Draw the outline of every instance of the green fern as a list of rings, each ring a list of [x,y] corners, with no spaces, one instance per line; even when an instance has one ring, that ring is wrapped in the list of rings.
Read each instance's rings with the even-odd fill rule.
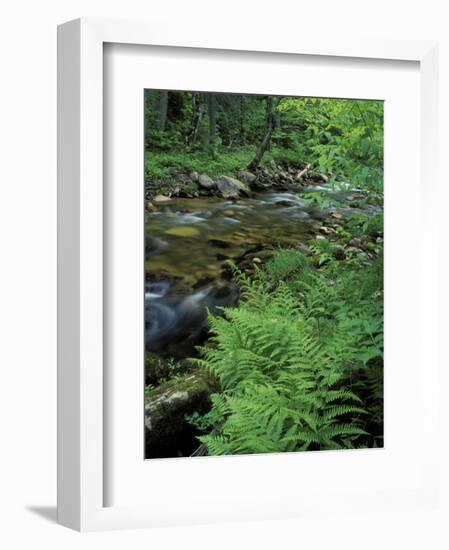
[[[353,270],[345,272],[332,261],[324,269],[314,270],[303,255],[297,260],[285,255],[279,262],[275,258],[265,271],[258,271],[252,279],[234,269],[234,274],[238,277],[244,299],[239,308],[224,309],[222,317],[209,316],[212,345],[200,349],[201,357],[192,361],[218,378],[222,392],[213,396],[213,409],[203,418],[208,429],[199,439],[210,455],[237,454],[352,448],[381,445],[381,426],[383,421],[382,352],[382,300],[372,298],[380,280],[374,275],[367,276]],[[357,284],[358,279],[365,276],[365,285]]]

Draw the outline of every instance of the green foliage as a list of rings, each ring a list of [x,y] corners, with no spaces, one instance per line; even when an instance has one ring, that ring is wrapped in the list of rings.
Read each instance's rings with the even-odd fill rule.
[[[324,238],[315,240],[310,246],[310,250],[314,253],[318,265],[321,266],[327,262],[332,261],[334,257],[333,250],[334,252],[334,248],[331,242]]]
[[[252,152],[247,150],[240,150],[224,154],[217,154],[213,159],[201,153],[163,152],[146,152],[145,157],[145,170],[147,174],[156,179],[163,179],[175,174],[182,169],[188,172],[195,171],[199,173],[206,173],[213,178],[222,175],[231,175],[244,168],[248,163],[252,156]]]
[[[383,234],[384,219],[383,212],[381,212],[371,217],[363,216],[365,215],[355,214],[351,216],[347,223],[347,230],[354,236],[374,236]]]
[[[171,379],[181,378],[185,373],[185,366],[180,362],[170,357],[167,361],[167,368],[168,374],[167,379],[173,380]]]
[[[237,308],[224,309],[224,317],[209,317],[214,346],[201,349],[201,358],[192,361],[218,378],[222,392],[214,396],[212,411],[202,419],[201,427],[206,433],[199,438],[211,455],[222,454],[255,453],[364,447],[382,444],[382,300],[379,294],[382,265],[376,261],[371,268],[345,270],[339,263],[330,259],[324,268],[316,270],[302,253],[291,251],[279,251],[267,265],[266,271],[258,271],[252,280],[241,273],[240,281],[245,301]]]
[[[270,151],[267,152],[264,157],[264,162],[267,163],[273,160],[277,164],[285,165],[299,168],[303,166],[308,160],[305,152],[302,147],[297,144],[290,148],[285,146],[284,147],[278,146],[273,146]]]
[[[224,309],[221,317],[209,317],[211,340],[200,351],[200,357],[190,361],[212,373],[219,381],[221,390],[212,397],[213,407],[207,415],[191,414],[187,420],[201,433],[200,440],[210,454],[254,453],[381,446],[383,441],[383,271],[381,255],[371,261],[382,245],[383,214],[368,216],[356,214],[348,222],[337,221],[331,237],[338,240],[317,239],[310,244],[311,258],[306,257],[294,249],[280,250],[260,269],[249,275],[232,268],[241,288],[241,307]],[[167,194],[180,175],[185,193],[195,194],[198,185],[184,177],[192,172],[206,173],[213,178],[222,175],[235,175],[251,163],[257,151],[262,152],[253,168],[260,171],[258,184],[277,176],[283,185],[287,180],[272,165],[282,165],[294,180],[297,171],[310,162],[313,171],[327,174],[330,188],[336,191],[362,190],[347,201],[363,209],[367,203],[383,205],[383,101],[372,101],[285,97],[271,101],[268,96],[245,96],[229,94],[147,90],[145,94],[145,174],[151,190]],[[314,209],[325,210],[336,205],[337,193],[318,192],[303,194]],[[176,378],[186,366],[172,362],[163,365],[165,378]]]
[[[379,101],[345,100],[310,98],[284,98],[279,107],[288,122],[296,128],[303,144],[305,154],[321,172],[332,172],[338,176],[350,180],[353,186],[378,190],[382,188],[383,180],[383,103]]]
[[[383,213],[384,212],[377,214],[363,223],[362,230],[365,234],[372,235],[379,235],[383,234],[384,228],[384,218]]]
[[[185,420],[191,425],[196,428],[197,432],[206,432],[212,427],[212,423],[208,415],[201,415],[196,411],[189,415],[185,415]],[[215,398],[218,396],[214,395],[214,397]]]
[[[187,366],[182,361],[178,361],[171,357],[167,358],[159,356],[155,353],[147,352],[145,355],[145,377],[146,381],[150,386],[155,385],[159,385],[169,380],[181,377],[186,372]]]
[[[312,204],[316,205],[319,208],[324,209],[328,208],[337,204],[336,201],[331,198],[327,192],[319,191],[308,193],[303,197]]]
[[[243,96],[228,94],[214,94],[216,108],[214,130],[212,134],[207,93],[180,92],[170,91],[168,95],[167,121],[164,130],[159,127],[160,114],[159,92],[147,90],[145,94],[145,136],[146,148],[145,167],[147,175],[154,178],[168,178],[180,169],[209,173],[212,177],[224,174],[232,175],[249,164],[266,131],[267,111],[266,96]],[[273,162],[291,167],[301,167],[310,162],[315,170],[333,175],[334,180],[348,180],[353,187],[381,191],[383,183],[383,102],[376,101],[283,97],[276,106],[276,127],[272,133],[270,142],[261,162]]]
[[[303,255],[298,253],[298,251],[293,249],[280,249],[267,263],[265,267],[265,272],[268,278],[272,280],[273,282],[278,283],[296,273],[300,272],[308,263],[306,257]]]

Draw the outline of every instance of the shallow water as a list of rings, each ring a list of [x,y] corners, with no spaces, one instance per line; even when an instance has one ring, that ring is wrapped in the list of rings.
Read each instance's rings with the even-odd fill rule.
[[[235,202],[214,197],[200,198],[175,198],[159,206],[155,212],[146,213],[145,228],[145,262],[146,282],[145,296],[146,350],[181,355],[188,352],[201,340],[206,318],[206,308],[219,312],[219,307],[233,305],[238,301],[238,292],[230,277],[227,260],[232,260],[238,264],[254,258],[269,256],[276,247],[297,246],[310,240],[317,232],[326,213],[295,193],[287,191],[274,192],[269,191]],[[341,201],[341,211],[350,210],[347,203],[347,192],[333,193],[333,198]]]
[[[320,213],[311,211],[304,199],[298,199],[294,194],[286,192],[260,194],[253,198],[240,199],[237,203],[227,200],[212,198],[184,199],[176,197],[154,212],[146,215],[146,267],[147,278],[151,280],[165,279],[183,281],[187,287],[194,285],[203,279],[215,279],[220,277],[226,259],[237,259],[250,249],[266,245],[276,246],[294,244],[300,241],[306,241],[314,231],[314,221]]]

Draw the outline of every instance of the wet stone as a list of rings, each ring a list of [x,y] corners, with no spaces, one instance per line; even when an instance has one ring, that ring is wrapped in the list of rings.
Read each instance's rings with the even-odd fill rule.
[[[145,400],[145,428],[146,434],[145,441],[147,458],[157,458],[179,456],[188,456],[193,453],[199,444],[195,438],[196,433],[194,428],[188,424],[185,417],[195,412],[202,414],[207,413],[211,407],[210,395],[217,389],[216,381],[203,371],[198,370],[185,376],[171,380],[150,391]]]

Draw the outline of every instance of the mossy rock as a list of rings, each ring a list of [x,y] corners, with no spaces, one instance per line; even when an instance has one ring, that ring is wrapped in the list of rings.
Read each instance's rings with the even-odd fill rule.
[[[198,181],[199,186],[205,190],[210,190],[215,188],[216,186],[214,181],[206,174],[201,174],[198,179],[197,181]]]
[[[248,186],[239,180],[228,176],[220,176],[216,181],[216,185],[218,190],[222,197],[226,199],[233,198],[237,198],[241,195],[251,196],[251,192]]]
[[[200,233],[200,232],[197,228],[189,226],[177,226],[179,227],[174,227],[169,229],[165,231],[166,234],[181,237],[195,237],[201,234]]]
[[[178,456],[187,456],[193,452],[198,445],[195,428],[186,422],[185,417],[195,412],[206,414],[211,408],[210,394],[217,390],[216,381],[203,371],[199,369],[189,374],[169,381],[152,390],[145,398],[145,434],[146,454],[147,458]]]
[[[237,175],[238,175],[239,179],[247,185],[251,187],[256,183],[256,179],[257,179],[256,175],[251,172],[247,170],[242,170],[240,171],[239,171]]]

